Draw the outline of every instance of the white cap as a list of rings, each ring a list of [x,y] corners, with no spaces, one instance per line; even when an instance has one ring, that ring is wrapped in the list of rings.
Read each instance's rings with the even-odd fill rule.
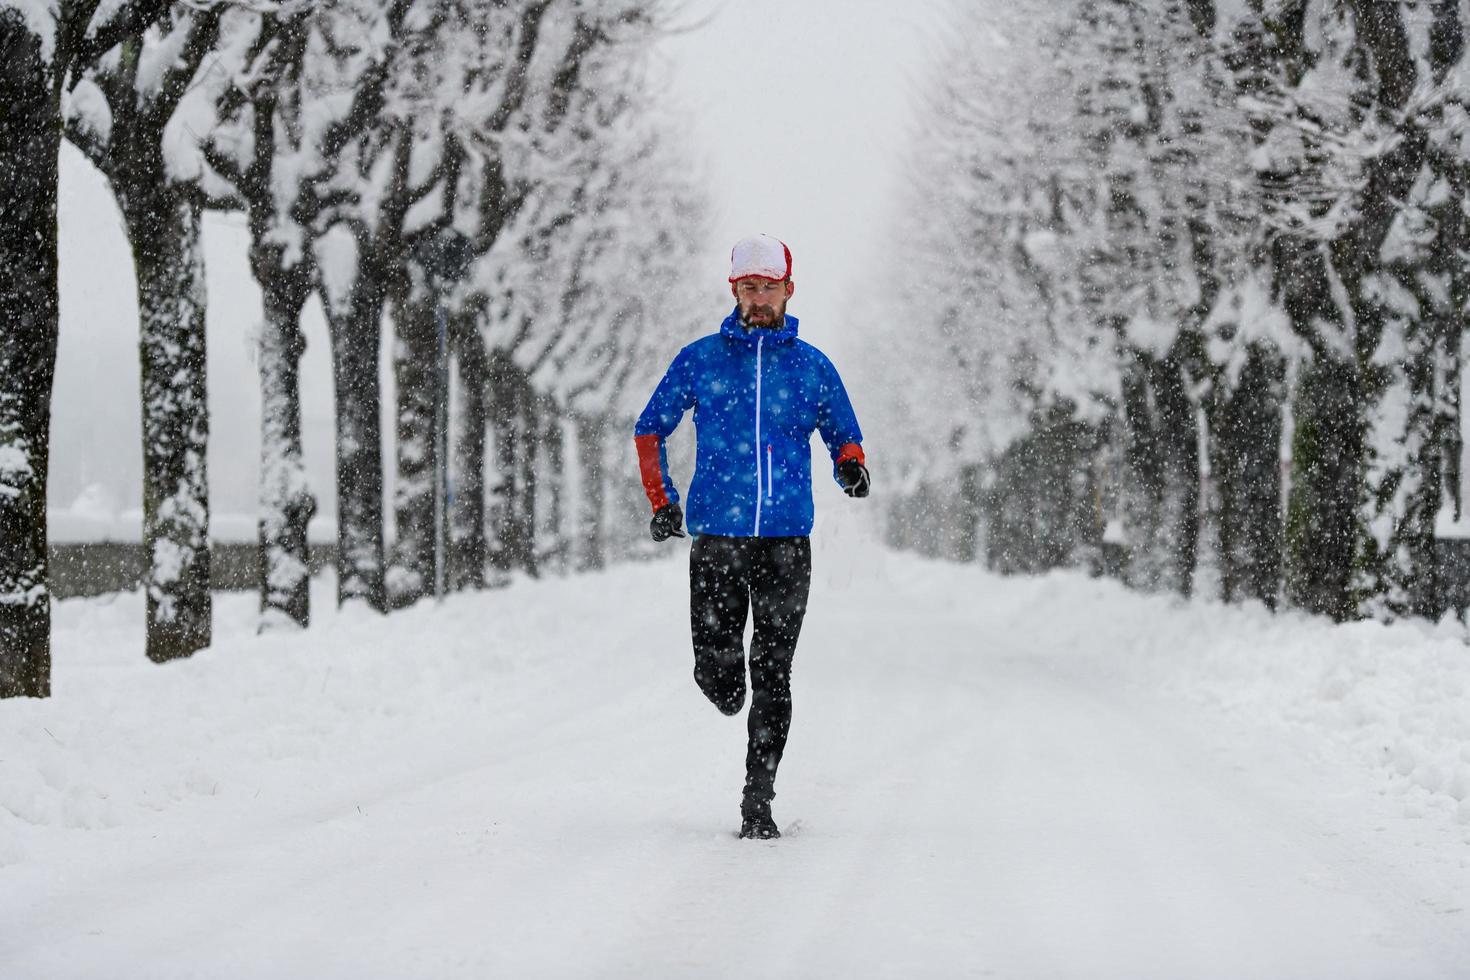
[[[730,283],[745,277],[753,276],[782,281],[790,278],[792,269],[791,251],[784,243],[773,237],[761,234],[743,239],[732,248]]]

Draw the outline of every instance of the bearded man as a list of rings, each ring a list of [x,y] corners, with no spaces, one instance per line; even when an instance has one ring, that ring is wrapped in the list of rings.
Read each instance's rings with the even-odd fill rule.
[[[690,551],[690,612],[696,682],[707,698],[727,716],[739,713],[746,697],[746,658],[743,639],[747,616],[753,613],[754,626],[749,657],[751,703],[747,723],[746,775],[741,807],[741,838],[770,839],[781,836],[771,812],[776,773],[786,745],[791,717],[791,667],[807,604],[811,571],[810,534],[813,522],[811,433],[819,431],[830,455],[833,478],[849,497],[866,497],[870,489],[861,432],[840,376],[826,355],[797,337],[798,320],[785,312],[794,290],[791,250],[774,237],[759,235],[739,241],[732,250],[729,283],[737,305],[716,331],[687,345],[677,354],[634,427],[643,486],[653,509],[651,533],[655,542],[683,536],[685,516],[668,473],[665,441],[691,408],[694,412],[697,462],[688,495],[687,527],[694,538]]]

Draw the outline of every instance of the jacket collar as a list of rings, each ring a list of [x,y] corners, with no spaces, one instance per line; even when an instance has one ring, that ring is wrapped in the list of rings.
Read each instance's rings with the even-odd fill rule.
[[[785,315],[784,323],[779,329],[759,328],[748,330],[741,323],[738,305],[723,321],[720,328],[720,333],[728,338],[754,345],[758,337],[762,337],[770,343],[785,344],[797,339],[799,319],[789,314]]]

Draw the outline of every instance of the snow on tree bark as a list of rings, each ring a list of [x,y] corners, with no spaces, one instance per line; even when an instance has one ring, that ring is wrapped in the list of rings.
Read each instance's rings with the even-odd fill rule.
[[[186,656],[210,644],[212,611],[207,456],[209,425],[206,380],[205,323],[206,298],[201,237],[202,196],[194,166],[194,126],[209,128],[214,87],[198,78],[200,66],[220,44],[224,4],[203,10],[177,9],[155,29],[143,24],[121,35],[118,52],[91,69],[67,103],[67,134],[107,178],[121,210],[133,260],[139,311],[144,488],[144,546],[149,560],[143,581],[147,598],[146,656],[158,663]],[[186,136],[172,127],[185,119],[190,123]],[[225,75],[229,56],[219,55],[216,63]]]
[[[1459,516],[1460,409],[1462,324],[1470,293],[1470,276],[1464,265],[1470,221],[1467,215],[1467,178],[1459,136],[1470,115],[1455,99],[1460,87],[1449,74],[1464,53],[1463,25],[1457,4],[1436,3],[1428,46],[1429,92],[1416,97],[1425,106],[1407,113],[1413,125],[1424,133],[1423,158],[1411,193],[1396,203],[1396,213],[1378,253],[1379,269],[1364,278],[1363,301],[1374,304],[1385,324],[1378,350],[1392,353],[1380,409],[1369,418],[1366,530],[1353,584],[1359,599],[1359,614],[1385,619],[1406,615],[1434,617],[1442,612],[1441,564],[1436,534],[1438,516],[1446,504]]]
[[[1124,375],[1123,400],[1126,475],[1122,516],[1128,548],[1124,580],[1143,591],[1166,591],[1188,596],[1192,591],[1199,530],[1199,446],[1194,404],[1188,396],[1182,369],[1176,358],[1154,359],[1141,355]]]
[[[536,437],[540,426],[539,409],[541,401],[527,385],[517,406],[517,415],[514,421],[516,454],[515,459],[516,473],[515,492],[512,496],[511,529],[507,544],[513,560],[518,559],[518,566],[534,577],[541,575],[540,556],[536,546],[541,483],[541,472],[537,465],[540,448]]]
[[[485,491],[488,361],[484,343],[472,323],[461,319],[456,322],[454,354],[459,378],[460,406],[455,422],[454,489],[450,521],[450,587],[456,589],[481,589],[486,583],[487,539],[485,529]]]
[[[1441,611],[1440,568],[1435,534],[1437,521],[1451,487],[1458,502],[1461,330],[1470,278],[1463,269],[1466,230],[1465,197],[1453,192],[1453,184],[1427,168],[1383,250],[1387,268],[1368,285],[1387,315],[1385,346],[1402,352],[1367,435],[1372,450],[1368,475],[1369,535],[1358,563],[1356,590],[1363,598],[1359,612],[1384,619],[1405,615],[1434,617]]]
[[[537,527],[539,541],[537,545],[540,567],[563,575],[569,566],[569,542],[565,524],[564,504],[567,494],[567,472],[563,421],[559,410],[553,401],[543,398],[540,402],[540,428],[537,441],[542,451],[539,455],[539,481],[546,503]]]
[[[534,394],[522,372],[503,355],[492,353],[490,364],[490,423],[495,452],[496,476],[490,495],[490,518],[493,525],[491,565],[502,574],[519,569],[536,575],[536,557],[534,547],[535,506],[534,461]]]
[[[163,15],[167,0],[134,0],[105,6],[37,4],[0,0],[0,203],[0,349],[0,696],[50,696],[50,593],[47,554],[47,475],[49,467],[50,400],[53,385],[58,324],[56,197],[62,124],[61,96],[68,77],[87,69],[125,34],[139,31]]]
[[[1358,499],[1366,477],[1362,470],[1364,426],[1357,396],[1360,389],[1353,364],[1323,359],[1304,368],[1293,398],[1294,425],[1291,480],[1285,527],[1286,562],[1285,585],[1287,598],[1295,605],[1342,621],[1354,617],[1356,606],[1352,593],[1352,571],[1360,535]]]
[[[1394,365],[1379,354],[1391,316],[1378,289],[1382,252],[1399,210],[1418,179],[1428,144],[1423,129],[1403,125],[1418,73],[1400,7],[1355,0],[1333,13],[1318,12],[1323,30],[1319,51],[1309,51],[1306,18],[1274,12],[1261,19],[1282,42],[1276,45],[1279,95],[1263,103],[1274,108],[1275,131],[1259,153],[1263,181],[1276,192],[1266,217],[1281,230],[1273,246],[1277,287],[1294,329],[1312,349],[1312,362],[1303,369],[1292,408],[1297,422],[1286,533],[1287,595],[1294,603],[1341,620],[1356,617],[1384,588],[1384,579],[1367,566],[1378,564],[1379,545],[1371,530],[1387,497],[1366,487],[1382,441],[1368,438],[1379,427],[1380,399],[1393,383]],[[1352,81],[1352,99],[1321,101],[1316,120],[1303,126],[1299,103],[1324,96],[1310,86],[1314,72],[1335,72]],[[1340,204],[1328,210],[1312,200],[1324,187]]]
[[[139,307],[144,469],[144,543],[149,562],[143,583],[147,597],[147,656],[158,663],[186,656],[210,644],[212,616],[207,459],[209,429],[206,384],[205,315],[206,304],[199,204],[188,191],[168,182],[159,169],[156,181],[132,177],[114,184],[134,253]]]
[[[438,387],[437,356],[438,311],[421,277],[408,294],[395,297],[393,363],[397,399],[395,408],[397,459],[394,499],[396,534],[386,575],[390,607],[408,606],[432,592],[434,569],[434,493],[435,425]]]
[[[605,529],[607,465],[606,461],[608,421],[606,416],[580,414],[575,417],[577,462],[581,472],[581,491],[574,539],[578,545],[576,566],[581,572],[606,568],[607,556],[605,540]]]
[[[1280,452],[1283,426],[1284,360],[1267,343],[1250,343],[1239,378],[1225,391],[1222,378],[1208,405],[1211,485],[1218,494],[1215,528],[1222,597],[1228,602],[1254,598],[1275,609],[1281,589],[1282,499]]]
[[[300,359],[306,344],[300,328],[300,312],[310,292],[310,277],[299,265],[282,270],[278,256],[260,254],[273,249],[258,243],[252,247],[254,265],[261,270],[275,270],[275,275],[263,283],[264,316],[258,349],[261,390],[261,470],[259,531],[261,590],[261,630],[301,627],[309,625],[309,564],[308,525],[316,506],[305,469],[301,436]]]
[[[0,329],[0,697],[46,697],[50,695],[50,595],[47,559],[46,484],[49,456],[50,403],[56,353],[58,304],[56,199],[61,118],[55,79],[41,39],[14,8],[0,6],[0,138]]]
[[[344,270],[350,284],[323,290],[332,356],[336,431],[335,459],[338,529],[338,604],[360,599],[373,609],[386,612],[383,494],[384,490],[379,355],[386,274],[372,256],[355,254]]]

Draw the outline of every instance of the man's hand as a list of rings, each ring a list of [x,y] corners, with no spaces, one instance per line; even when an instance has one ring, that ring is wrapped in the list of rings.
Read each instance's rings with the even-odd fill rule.
[[[868,496],[870,487],[870,479],[866,467],[855,459],[846,459],[837,468],[838,480],[843,490],[848,496],[860,498]]]
[[[676,503],[669,503],[657,511],[653,516],[650,527],[652,539],[657,542],[662,542],[671,536],[683,538],[685,534],[682,530],[683,515],[680,506]]]

